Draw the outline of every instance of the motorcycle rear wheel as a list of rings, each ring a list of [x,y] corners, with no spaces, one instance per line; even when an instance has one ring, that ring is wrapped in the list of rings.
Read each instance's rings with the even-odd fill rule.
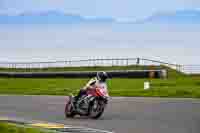
[[[73,105],[72,101],[72,97],[69,97],[69,101],[66,103],[65,110],[65,117],[68,118],[72,118],[76,115],[73,111],[73,108],[72,103]]]

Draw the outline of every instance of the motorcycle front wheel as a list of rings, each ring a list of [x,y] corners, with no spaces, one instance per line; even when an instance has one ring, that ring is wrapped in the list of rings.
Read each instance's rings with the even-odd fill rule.
[[[89,117],[93,119],[97,119],[101,117],[104,111],[105,105],[105,103],[101,103],[104,101],[99,101],[95,99],[92,103],[91,101],[91,104],[89,106]]]

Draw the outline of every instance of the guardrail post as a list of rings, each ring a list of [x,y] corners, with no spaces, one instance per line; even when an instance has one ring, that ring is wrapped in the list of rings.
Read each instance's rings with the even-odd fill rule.
[[[140,58],[137,58],[136,63],[136,65],[139,65],[140,63]]]
[[[178,71],[181,72],[181,65],[177,65]]]
[[[111,59],[112,63],[112,67],[113,65],[113,59]]]
[[[129,64],[129,59],[127,57],[126,62],[127,67]]]

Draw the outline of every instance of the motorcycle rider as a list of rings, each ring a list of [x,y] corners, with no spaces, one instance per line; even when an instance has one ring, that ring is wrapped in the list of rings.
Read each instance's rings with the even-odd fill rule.
[[[107,73],[103,71],[104,72],[97,72],[96,77],[93,78],[89,80],[89,82],[81,89],[80,90],[78,94],[75,98],[75,105],[76,103],[79,99],[81,96],[86,95],[87,91],[87,90],[91,89],[95,89],[97,85],[98,87],[99,85],[103,88],[107,90],[107,85],[106,81],[108,77],[108,74]]]

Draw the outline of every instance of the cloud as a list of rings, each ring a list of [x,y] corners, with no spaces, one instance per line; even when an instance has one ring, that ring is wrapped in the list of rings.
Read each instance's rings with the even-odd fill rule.
[[[179,10],[175,11],[161,12],[154,13],[152,16],[145,18],[147,19],[137,21],[137,23],[144,24],[149,24],[147,23],[156,24],[200,24],[200,10],[194,9],[190,10]]]
[[[130,19],[135,20],[139,18],[143,18],[147,16],[148,16],[154,12],[163,10],[166,11],[189,8],[193,9],[194,8],[199,8],[200,4],[199,0],[169,0],[165,1],[155,0],[148,1],[144,0],[136,1],[138,0],[125,0],[121,1],[111,0],[60,0],[7,0],[1,0],[0,8],[0,12],[7,12],[16,14],[16,12],[38,11],[55,10],[60,10],[65,12],[66,13],[79,14],[83,16],[91,16],[108,17],[112,17],[117,18],[122,20],[132,18]]]
[[[200,24],[200,10],[197,10],[193,9],[191,10],[179,10],[175,11],[157,12],[150,16],[144,19],[134,20],[133,18],[115,19],[117,18],[107,17],[102,17],[84,16],[77,14],[68,14],[61,11],[53,10],[46,11],[28,12],[20,13],[16,15],[11,15],[11,16],[6,14],[2,15],[0,15],[0,24],[69,24],[86,23],[90,24],[99,23],[120,24],[132,24],[128,26],[131,27],[135,24]]]
[[[0,24],[69,24],[86,23],[91,23],[89,24],[98,23],[111,23],[115,22],[115,19],[111,18],[92,17],[85,17],[80,15],[72,14],[66,14],[62,12],[55,11],[51,10],[53,11],[39,12],[29,12],[21,13],[17,15],[0,15]]]

